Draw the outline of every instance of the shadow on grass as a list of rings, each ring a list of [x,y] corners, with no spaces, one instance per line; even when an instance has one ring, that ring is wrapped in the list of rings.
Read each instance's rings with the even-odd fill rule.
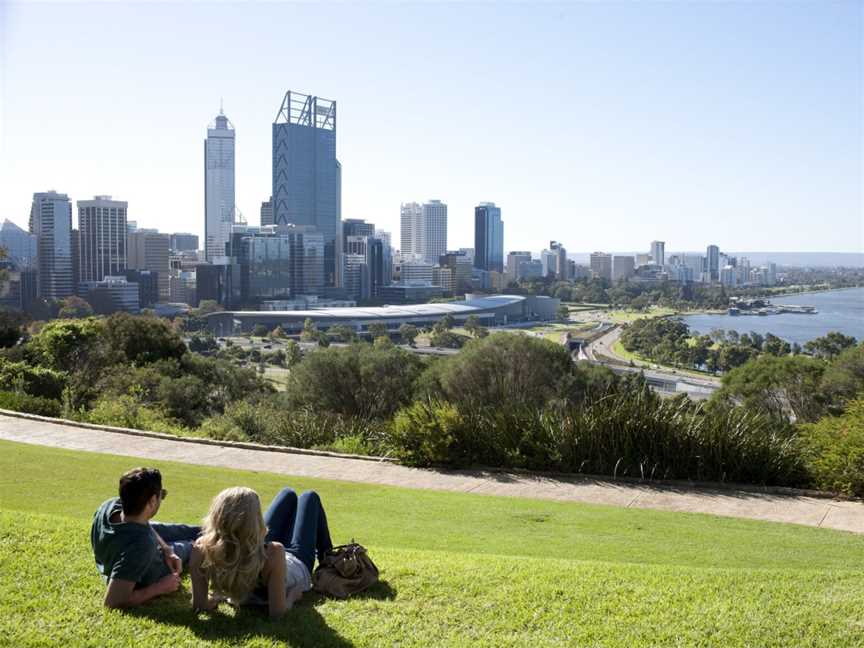
[[[216,611],[204,613],[194,613],[189,606],[189,592],[180,592],[148,605],[126,611],[130,616],[143,617],[162,624],[185,627],[202,641],[228,641],[235,646],[259,638],[271,639],[295,648],[351,648],[354,644],[328,625],[316,608],[328,598],[311,590],[279,620],[269,619],[266,607],[245,606],[237,609],[224,602]],[[385,581],[379,581],[376,585],[352,597],[356,599],[393,600],[396,596],[396,590]]]

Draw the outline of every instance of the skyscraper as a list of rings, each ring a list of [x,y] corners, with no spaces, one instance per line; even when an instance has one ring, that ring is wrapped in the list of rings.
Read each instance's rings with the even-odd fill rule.
[[[61,299],[71,296],[75,293],[75,280],[73,276],[72,243],[72,207],[68,196],[54,191],[33,194],[29,225],[30,232],[37,236],[38,260],[38,296],[48,299]]]
[[[652,241],[650,247],[650,252],[652,259],[654,265],[665,266],[665,242],[661,241]]]
[[[616,282],[633,276],[635,269],[635,260],[633,256],[615,255],[612,259],[612,281]]]
[[[146,270],[157,274],[157,281],[160,301],[166,301],[170,300],[170,235],[160,233],[156,230],[150,229],[138,229],[127,235],[128,244],[127,259],[127,268],[138,270]]]
[[[706,273],[707,271],[709,281],[719,281],[720,277],[720,254],[719,247],[715,245],[708,245],[705,259],[706,263]]]
[[[532,255],[530,251],[511,251],[507,256],[506,270],[508,281],[517,281],[522,278],[521,271],[524,264],[530,263],[532,259]]]
[[[490,202],[485,202],[475,207],[475,252],[474,267],[482,270],[503,272],[503,223],[501,219],[501,209]]]
[[[37,237],[33,234],[27,232],[6,218],[0,227],[0,245],[5,251],[7,255],[7,260],[11,261],[17,268],[32,268],[37,262]]]
[[[419,203],[413,202],[402,203],[400,207],[400,237],[401,247],[400,252],[403,259],[408,260],[422,256],[423,242],[423,208]]]
[[[335,286],[337,275],[336,270],[338,228],[341,217],[341,167],[336,157],[336,102],[331,100],[289,91],[285,95],[272,127],[272,202],[274,225],[291,224],[316,228],[324,238],[324,286]]]
[[[231,228],[234,222],[235,204],[235,133],[234,128],[220,108],[220,112],[208,129],[205,144],[205,251],[206,259],[211,260],[214,256],[225,256],[225,245],[229,239]]]
[[[599,252],[595,252],[590,255],[590,268],[595,277],[611,281],[612,277],[612,255],[607,253]]]
[[[124,275],[127,268],[127,214],[128,202],[113,200],[110,195],[95,196],[93,200],[81,200],[77,201],[78,213],[79,282],[100,282],[107,276],[117,276]]]
[[[566,248],[560,242],[554,241],[550,241],[550,251],[556,255],[554,261],[554,266],[549,269],[550,274],[554,273],[559,280],[565,280],[569,279],[568,272],[568,261]]]
[[[428,263],[437,263],[440,256],[446,252],[447,244],[447,205],[438,200],[431,200],[423,204],[422,225],[422,256],[424,261]]]
[[[272,196],[271,199],[261,203],[260,212],[260,226],[265,226],[274,224],[274,217],[272,200]]]

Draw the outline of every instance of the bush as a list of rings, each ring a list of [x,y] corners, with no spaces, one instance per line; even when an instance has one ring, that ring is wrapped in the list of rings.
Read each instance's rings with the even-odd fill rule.
[[[62,411],[62,407],[60,401],[27,394],[5,391],[0,391],[0,409],[4,409],[51,417],[60,417]]]
[[[848,404],[846,412],[839,416],[825,417],[815,423],[801,425],[801,446],[806,463],[814,484],[817,488],[850,496],[864,497],[864,397],[860,397]]]
[[[398,458],[410,465],[425,466],[437,463],[453,463],[452,449],[461,435],[461,429],[464,425],[464,421],[458,410],[448,402],[431,401],[417,401],[397,412],[387,440]]]
[[[92,409],[84,415],[84,420],[96,424],[144,430],[179,435],[189,435],[189,430],[174,420],[158,411],[139,404],[133,396],[125,395],[119,397],[103,398],[97,401]]]
[[[24,362],[13,362],[0,358],[0,389],[10,391],[22,391],[33,396],[42,397],[57,401],[61,398],[66,381],[66,375],[62,372],[38,366],[32,366]]]

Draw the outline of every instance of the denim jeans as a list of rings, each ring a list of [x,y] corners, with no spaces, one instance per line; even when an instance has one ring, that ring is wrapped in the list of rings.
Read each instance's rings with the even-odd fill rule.
[[[188,566],[188,563],[191,556],[192,545],[201,533],[201,527],[182,524],[171,524],[155,522],[151,522],[150,526],[172,549],[177,556],[181,559],[184,569]]]
[[[311,574],[317,554],[319,560],[333,547],[325,513],[318,494],[313,491],[304,492],[298,497],[292,489],[284,488],[276,496],[263,517],[268,528],[267,541],[276,541],[282,543],[287,550],[303,562]]]

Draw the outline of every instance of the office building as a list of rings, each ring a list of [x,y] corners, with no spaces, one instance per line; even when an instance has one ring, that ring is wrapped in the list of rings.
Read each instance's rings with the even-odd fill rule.
[[[612,278],[612,255],[607,253],[599,252],[595,252],[590,255],[590,267],[594,277],[603,279],[610,282]]]
[[[720,269],[720,283],[726,287],[735,287],[737,284],[737,272],[735,266],[727,265]]]
[[[665,242],[661,241],[652,241],[650,247],[650,253],[653,265],[665,266]]]
[[[199,238],[197,235],[189,233],[175,233],[170,235],[170,249],[175,252],[192,252],[198,250]]]
[[[375,237],[382,242],[383,270],[382,285],[388,285],[392,282],[393,266],[393,257],[392,238],[390,233],[383,230],[375,230]]]
[[[568,279],[568,273],[569,269],[566,248],[560,242],[554,241],[550,241],[550,250],[555,256],[554,263],[550,269],[550,274],[554,274],[557,279],[563,281]]]
[[[81,296],[89,302],[96,314],[109,315],[116,312],[138,313],[140,309],[139,296],[139,286],[134,283],[128,282],[125,276],[113,276],[109,275],[98,281],[81,281],[80,286]]]
[[[720,277],[720,251],[718,246],[714,245],[708,245],[705,259],[706,265],[705,270],[707,274],[707,281],[712,282],[719,281]]]
[[[99,283],[107,276],[117,277],[123,275],[127,268],[127,216],[128,202],[113,200],[110,195],[95,196],[92,200],[81,200],[77,201],[78,217],[78,283]]]
[[[474,267],[483,270],[499,272],[503,272],[503,223],[501,219],[501,209],[490,202],[484,202],[475,207],[475,226],[474,230],[475,236],[475,252]]]
[[[18,226],[6,218],[0,227],[0,248],[5,249],[6,261],[10,261],[18,268],[28,268],[35,267],[37,260],[37,237]]]
[[[555,274],[558,256],[557,253],[547,249],[544,249],[540,255],[542,277],[546,277]]]
[[[157,278],[159,289],[159,301],[170,301],[170,235],[161,233],[153,229],[139,229],[127,235],[127,268],[135,270],[145,270],[157,273]]]
[[[612,281],[616,282],[621,280],[625,280],[634,275],[635,269],[635,260],[633,256],[615,255],[612,259]]]
[[[270,199],[261,203],[260,212],[260,226],[274,225],[274,213],[272,199],[272,195]]]
[[[29,222],[30,233],[37,237],[37,264],[38,276],[37,293],[39,297],[46,299],[62,299],[75,294],[76,282],[73,272],[72,239],[72,206],[68,196],[54,191],[34,193]]]
[[[400,283],[404,285],[421,283],[432,284],[434,264],[423,261],[403,261],[401,265]]]
[[[289,299],[301,295],[315,295],[322,291],[324,280],[325,241],[323,235],[312,227],[277,225],[264,227],[234,226],[229,246],[230,255],[239,266],[240,298],[243,304],[254,305],[264,300]]]
[[[343,269],[343,287],[350,298],[357,301],[369,299],[372,295],[370,271],[365,254],[346,253],[342,255]],[[357,237],[365,239],[367,237]]]
[[[518,268],[517,275],[520,279],[527,280],[535,279],[543,277],[543,268],[540,260],[531,260],[529,261],[523,261],[519,263]]]
[[[216,256],[224,256],[227,243],[235,217],[235,133],[234,128],[220,108],[220,113],[208,128],[204,154],[205,158],[205,258],[209,260]]]
[[[336,136],[337,120],[336,101],[289,91],[285,95],[272,127],[272,204],[274,224],[313,227],[320,233],[324,242],[324,286],[335,286],[337,282],[337,241],[341,216],[341,167],[336,157]]]
[[[402,203],[400,206],[400,253],[403,260],[410,260],[422,258],[423,243],[423,209],[421,204],[414,202]]]
[[[526,263],[530,263],[532,259],[532,255],[530,251],[510,251],[507,256],[506,273],[509,281],[517,281],[523,278],[522,272],[522,268]]]
[[[436,263],[439,257],[447,251],[447,205],[438,200],[431,200],[423,204],[423,225],[422,250],[421,255],[423,260],[429,263]]]
[[[132,284],[136,284],[138,289],[138,300],[140,308],[152,308],[159,300],[159,296],[158,273],[146,270],[127,269],[124,274],[126,281]]]
[[[441,268],[448,268],[450,271],[451,292],[455,294],[463,294],[472,289],[473,258],[464,250],[450,251],[439,257],[438,263]]]

